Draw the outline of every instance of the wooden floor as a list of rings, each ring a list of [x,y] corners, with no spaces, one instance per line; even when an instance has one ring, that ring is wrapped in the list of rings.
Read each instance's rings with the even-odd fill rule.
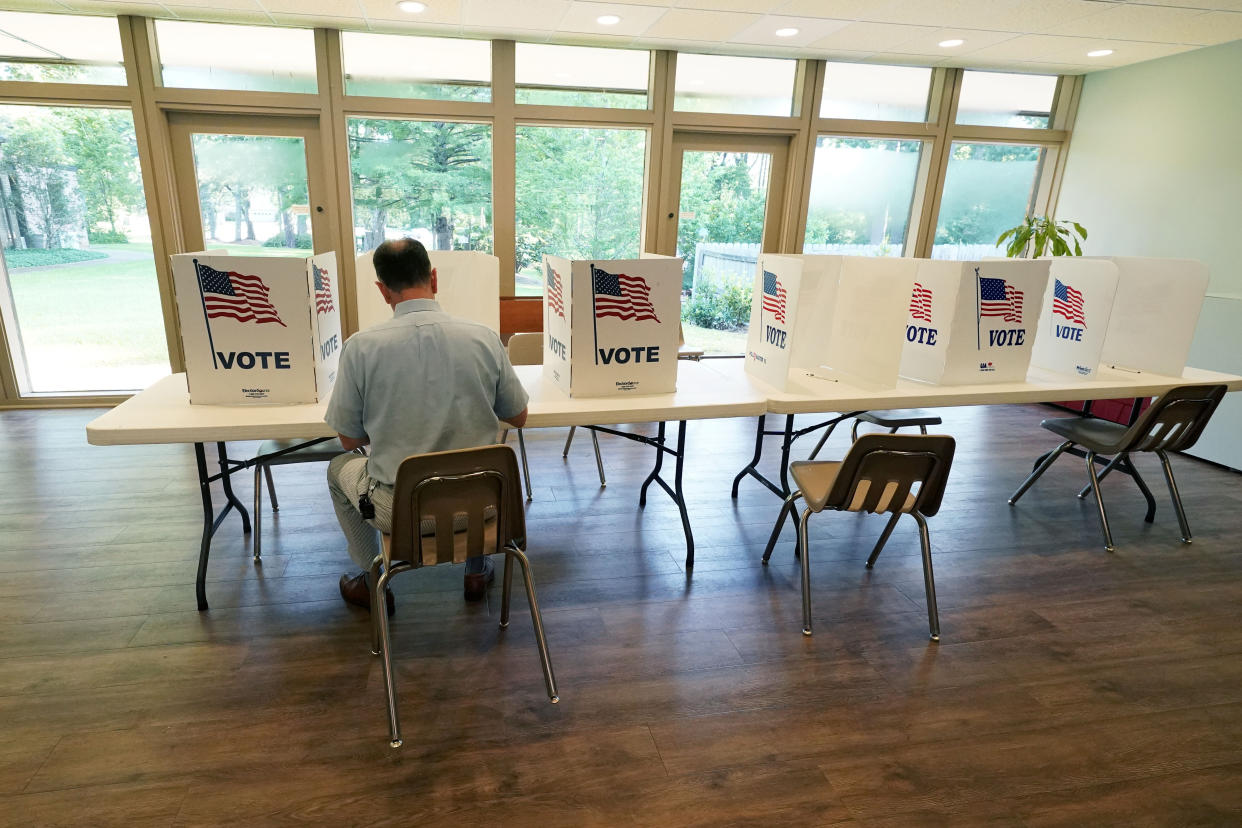
[[[929,643],[915,526],[903,523],[872,573],[862,566],[882,518],[825,513],[812,519],[815,636],[800,635],[799,576],[787,540],[766,569],[758,561],[778,501],[752,481],[731,502],[728,483],[751,453],[753,420],[692,423],[686,485],[699,549],[691,576],[675,509],[658,491],[642,513],[635,492],[651,461],[649,449],[601,436],[609,483],[600,491],[585,434],[562,462],[563,428],[527,434],[537,495],[529,510],[530,549],[563,702],[547,703],[524,600],[517,600],[511,629],[497,631],[498,589],[484,606],[463,604],[459,569],[445,567],[398,577],[394,632],[406,746],[389,749],[378,660],[369,654],[367,616],[340,601],[335,581],[348,565],[318,464],[276,469],[280,515],[265,519],[264,561],[255,567],[235,517],[226,522],[213,550],[207,614],[195,612],[193,582],[201,516],[191,447],[88,447],[82,430],[94,411],[0,412],[0,712],[0,823],[24,825],[625,825],[1240,825],[1242,815],[1242,478],[1196,460],[1174,458],[1196,540],[1183,547],[1154,458],[1137,459],[1160,503],[1154,526],[1142,523],[1142,499],[1125,476],[1105,481],[1118,552],[1104,552],[1092,503],[1073,498],[1085,476],[1081,459],[1065,458],[1014,509],[1005,504],[1035,456],[1056,442],[1037,425],[1050,409],[1031,406],[949,410],[944,429],[960,441],[945,506],[931,521],[943,641]],[[845,435],[836,435],[829,454],[843,453]]]

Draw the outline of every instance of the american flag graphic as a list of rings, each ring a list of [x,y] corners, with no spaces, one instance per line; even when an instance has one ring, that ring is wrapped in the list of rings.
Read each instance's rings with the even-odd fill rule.
[[[781,323],[786,323],[786,291],[775,274],[765,270],[763,274],[763,288],[762,309],[773,314],[776,320]]]
[[[334,307],[332,299],[330,278],[326,269],[321,269],[312,262],[314,281],[315,302],[317,315],[333,311]]]
[[[269,289],[259,277],[245,275],[235,272],[224,272],[196,262],[197,274],[208,318],[229,318],[242,322],[254,322],[258,324],[273,322],[285,326],[269,299]]]
[[[596,318],[615,317],[625,320],[653,320],[659,322],[650,299],[650,288],[642,277],[629,276],[625,274],[613,274],[591,265],[595,311]]]
[[[910,308],[910,314],[913,319],[932,323],[932,291],[918,283],[914,283]]]
[[[1023,292],[1007,284],[1003,278],[979,277],[979,317],[1000,317],[1007,322],[1021,324],[1023,320]]]
[[[1058,278],[1054,285],[1054,297],[1052,305],[1052,313],[1061,315],[1070,322],[1085,325],[1084,300],[1081,292],[1063,283]]]
[[[562,292],[562,284],[560,274],[553,269],[550,265],[545,263],[547,287],[546,292],[549,306],[560,318],[564,319],[564,304]]]

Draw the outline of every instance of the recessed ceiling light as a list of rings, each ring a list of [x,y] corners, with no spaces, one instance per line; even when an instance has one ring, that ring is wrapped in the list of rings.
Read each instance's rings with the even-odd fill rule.
[[[1115,50],[1109,49],[1100,49],[1087,52],[1087,57],[1104,57],[1113,54]]]
[[[424,12],[427,8],[426,4],[415,0],[402,0],[396,4],[399,10],[412,14],[418,14]]]
[[[960,39],[949,39],[939,42],[938,45],[943,48],[951,48],[963,45],[964,40]]]
[[[601,25],[608,26],[615,25],[622,21],[619,16],[612,14],[598,16],[596,22]]]
[[[773,33],[778,37],[791,37],[796,35],[800,32],[798,28],[790,27],[778,29]]]

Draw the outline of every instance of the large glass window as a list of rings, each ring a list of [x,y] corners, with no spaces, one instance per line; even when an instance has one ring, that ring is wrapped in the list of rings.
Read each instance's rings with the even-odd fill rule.
[[[61,82],[120,85],[126,82],[118,26],[116,18],[42,14],[0,11],[0,80]]]
[[[957,124],[1037,128],[1048,128],[1058,77],[1052,76],[977,71],[966,71],[963,75],[962,85],[956,120]]]
[[[516,294],[520,296],[541,295],[544,285],[539,266],[543,253],[572,258],[638,258],[640,251],[641,213],[647,131],[641,129],[522,126],[516,130]]]
[[[0,303],[22,393],[113,392],[139,390],[169,372],[165,333],[132,116],[125,110],[0,105],[0,241],[2,248]]]
[[[952,148],[940,206],[932,258],[970,260],[986,256],[1004,256],[1004,250],[996,245],[996,240],[1003,231],[1021,222],[1031,208],[1045,150],[1038,146],[954,142]]]
[[[515,47],[516,102],[520,104],[535,104],[643,109],[647,107],[647,92],[650,70],[650,53],[645,51],[519,43]]]
[[[828,62],[826,66],[823,96],[819,116],[826,118],[858,119],[901,121],[925,121],[932,69],[923,67],[892,66]]]
[[[371,250],[387,238],[414,237],[433,250],[476,250],[491,253],[493,248],[491,180],[492,144],[490,125],[452,122],[350,118],[347,122],[353,204],[355,251]]]
[[[675,109],[681,111],[780,116],[790,116],[793,110],[793,98],[797,64],[795,60],[689,54],[677,54],[675,88]]]
[[[313,93],[317,91],[314,33],[308,29],[276,28],[163,20],[156,20],[155,25],[163,85],[168,87],[279,92]]]
[[[922,141],[819,136],[816,146],[804,246],[804,253],[876,256],[903,256],[907,251],[911,209],[922,147]]]
[[[490,101],[491,45],[488,41],[342,32],[341,37],[345,77],[345,93],[351,95],[470,101]]]

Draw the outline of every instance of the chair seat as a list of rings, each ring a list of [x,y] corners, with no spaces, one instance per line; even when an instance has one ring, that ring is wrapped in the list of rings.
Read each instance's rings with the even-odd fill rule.
[[[934,413],[923,409],[899,409],[894,410],[866,411],[856,416],[858,420],[888,428],[895,428],[939,425],[943,422],[940,417]]]
[[[333,438],[324,442],[318,443],[281,455],[262,460],[265,465],[277,465],[330,460],[346,451],[338,438]],[[306,441],[295,439],[264,440],[256,454],[260,457],[290,448]]]
[[[790,471],[807,505],[812,511],[817,513],[823,509],[826,503],[842,467],[844,463],[837,461],[800,461],[790,464]],[[844,511],[858,511],[868,491],[868,481],[862,480],[858,485],[853,502]],[[900,512],[908,512],[914,509],[915,493],[909,493]]]
[[[1048,419],[1041,421],[1041,427],[1083,446],[1087,449],[1101,454],[1113,454],[1120,450],[1128,431],[1128,427],[1097,418],[1073,417]]]

